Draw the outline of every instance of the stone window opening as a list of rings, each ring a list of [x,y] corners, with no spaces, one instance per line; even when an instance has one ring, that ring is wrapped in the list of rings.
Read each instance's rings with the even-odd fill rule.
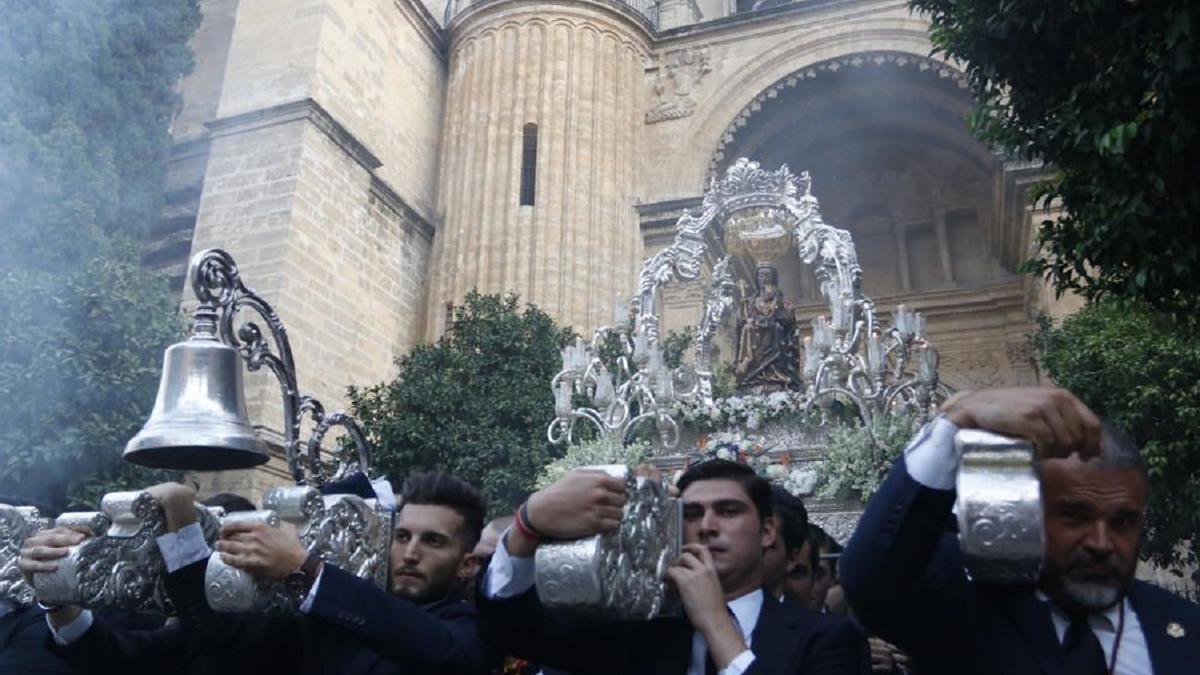
[[[523,131],[519,202],[519,206],[533,206],[535,202],[537,151],[537,124],[529,123],[524,126]]]

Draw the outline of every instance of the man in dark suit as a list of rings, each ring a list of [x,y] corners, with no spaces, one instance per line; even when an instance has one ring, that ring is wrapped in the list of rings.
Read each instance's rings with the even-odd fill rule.
[[[336,673],[383,675],[415,673],[481,675],[488,672],[492,655],[478,634],[474,610],[467,602],[446,598],[460,572],[471,567],[467,560],[481,530],[484,508],[479,492],[464,482],[438,473],[411,478],[402,510],[398,513],[392,550],[391,594],[349,573],[310,559],[292,528],[238,524],[225,527],[218,547],[225,562],[264,578],[277,579],[305,570],[310,587],[299,616],[216,615],[205,601],[203,583],[208,551],[195,520],[192,491],[178,484],[151,488],[163,505],[170,533],[159,540],[169,572],[164,582],[181,619],[176,629],[136,634],[107,632],[102,622],[89,627],[77,643],[60,646],[100,673],[112,663],[136,666],[121,672],[182,673],[181,655],[186,653],[207,663],[210,672],[259,672]],[[68,624],[55,627],[58,633],[74,633]],[[53,557],[42,554],[39,558],[52,563]]]
[[[678,481],[685,520],[685,553],[666,573],[680,594],[686,618],[666,618],[643,622],[607,621],[549,609],[540,604],[533,582],[533,555],[541,537],[576,538],[613,530],[620,520],[625,497],[624,482],[601,472],[578,470],[530,497],[498,546],[481,584],[478,602],[484,631],[508,653],[580,675],[593,673],[641,675],[800,673],[859,673],[864,644],[862,635],[845,620],[811,615],[793,604],[768,599],[762,588],[763,552],[775,539],[769,484],[744,465],[713,459],[690,467]]]
[[[1035,388],[982,391],[955,396],[942,407],[942,414],[918,433],[879,491],[872,497],[841,560],[841,580],[851,606],[865,626],[910,653],[926,674],[1098,675],[1108,672],[1130,675],[1194,673],[1200,665],[1200,608],[1157,587],[1133,579],[1144,522],[1146,478],[1136,446],[1102,425],[1091,411],[1067,391]],[[955,497],[954,487],[959,461],[952,439],[961,428],[977,428],[1032,440],[1037,448],[1045,527],[1045,564],[1037,588],[1001,587],[972,581],[965,572],[955,536],[946,534]]]
[[[63,675],[74,672],[68,663],[46,649],[45,640],[49,631],[45,617],[46,610],[36,606],[18,606],[5,600],[0,600],[0,673],[19,673],[33,675]]]

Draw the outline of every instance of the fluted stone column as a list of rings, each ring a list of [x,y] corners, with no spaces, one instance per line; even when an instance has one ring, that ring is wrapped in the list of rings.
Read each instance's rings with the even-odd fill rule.
[[[480,4],[459,15],[450,25],[449,69],[438,208],[444,219],[437,237],[430,297],[429,334],[434,337],[444,331],[448,308],[473,288],[486,292],[516,292],[564,323],[584,332],[611,319],[615,297],[632,293],[642,252],[635,210],[639,181],[636,161],[649,35],[643,18],[619,4],[573,0],[532,3],[515,1]],[[536,195],[533,206],[519,205],[523,128],[528,124],[538,125]]]

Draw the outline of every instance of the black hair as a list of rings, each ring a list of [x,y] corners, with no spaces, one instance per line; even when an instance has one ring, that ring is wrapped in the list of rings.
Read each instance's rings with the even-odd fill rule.
[[[478,542],[483,528],[486,509],[486,502],[480,491],[469,483],[452,475],[435,472],[412,474],[406,482],[401,504],[417,504],[442,506],[452,509],[460,515],[463,521],[461,530],[465,550],[469,552]]]
[[[779,485],[771,485],[772,506],[774,513],[778,515],[779,532],[783,539],[786,553],[801,550],[806,539],[808,523],[807,512],[802,500],[795,496]]]
[[[723,459],[712,459],[690,465],[677,481],[677,488],[681,494],[694,482],[709,480],[729,480],[739,483],[758,511],[760,522],[765,522],[772,514],[771,484],[747,465]]]
[[[219,493],[201,500],[200,503],[205,506],[223,508],[226,513],[228,513],[257,510],[255,505],[247,499],[238,495],[230,493]]]

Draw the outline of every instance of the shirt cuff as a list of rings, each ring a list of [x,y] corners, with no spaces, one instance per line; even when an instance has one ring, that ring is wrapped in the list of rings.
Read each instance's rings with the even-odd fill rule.
[[[389,481],[385,478],[381,478],[371,482],[372,489],[375,493],[379,506],[390,513],[396,511],[397,502],[395,494]]]
[[[45,618],[50,631],[56,644],[66,646],[79,639],[89,630],[93,623],[93,615],[90,609],[82,609],[78,617],[72,621],[56,629],[52,623],[47,612]]]
[[[755,659],[753,652],[748,648],[735,657],[727,666],[719,671],[717,675],[742,675],[753,663]]]
[[[904,454],[905,467],[910,477],[925,487],[940,490],[951,490],[955,488],[961,458],[955,446],[954,438],[959,428],[944,416],[938,416],[922,428],[905,449]]]
[[[315,602],[320,582],[326,566],[322,565],[306,597],[299,607],[299,612],[306,614],[310,613]]]
[[[168,573],[172,573],[191,564],[208,558],[212,552],[205,541],[199,523],[192,523],[173,533],[169,532],[158,537],[156,541],[165,563]]]
[[[506,547],[507,529],[500,538],[484,579],[484,597],[491,599],[503,599],[516,596],[532,588],[534,584],[534,557],[520,558],[509,555]]]

